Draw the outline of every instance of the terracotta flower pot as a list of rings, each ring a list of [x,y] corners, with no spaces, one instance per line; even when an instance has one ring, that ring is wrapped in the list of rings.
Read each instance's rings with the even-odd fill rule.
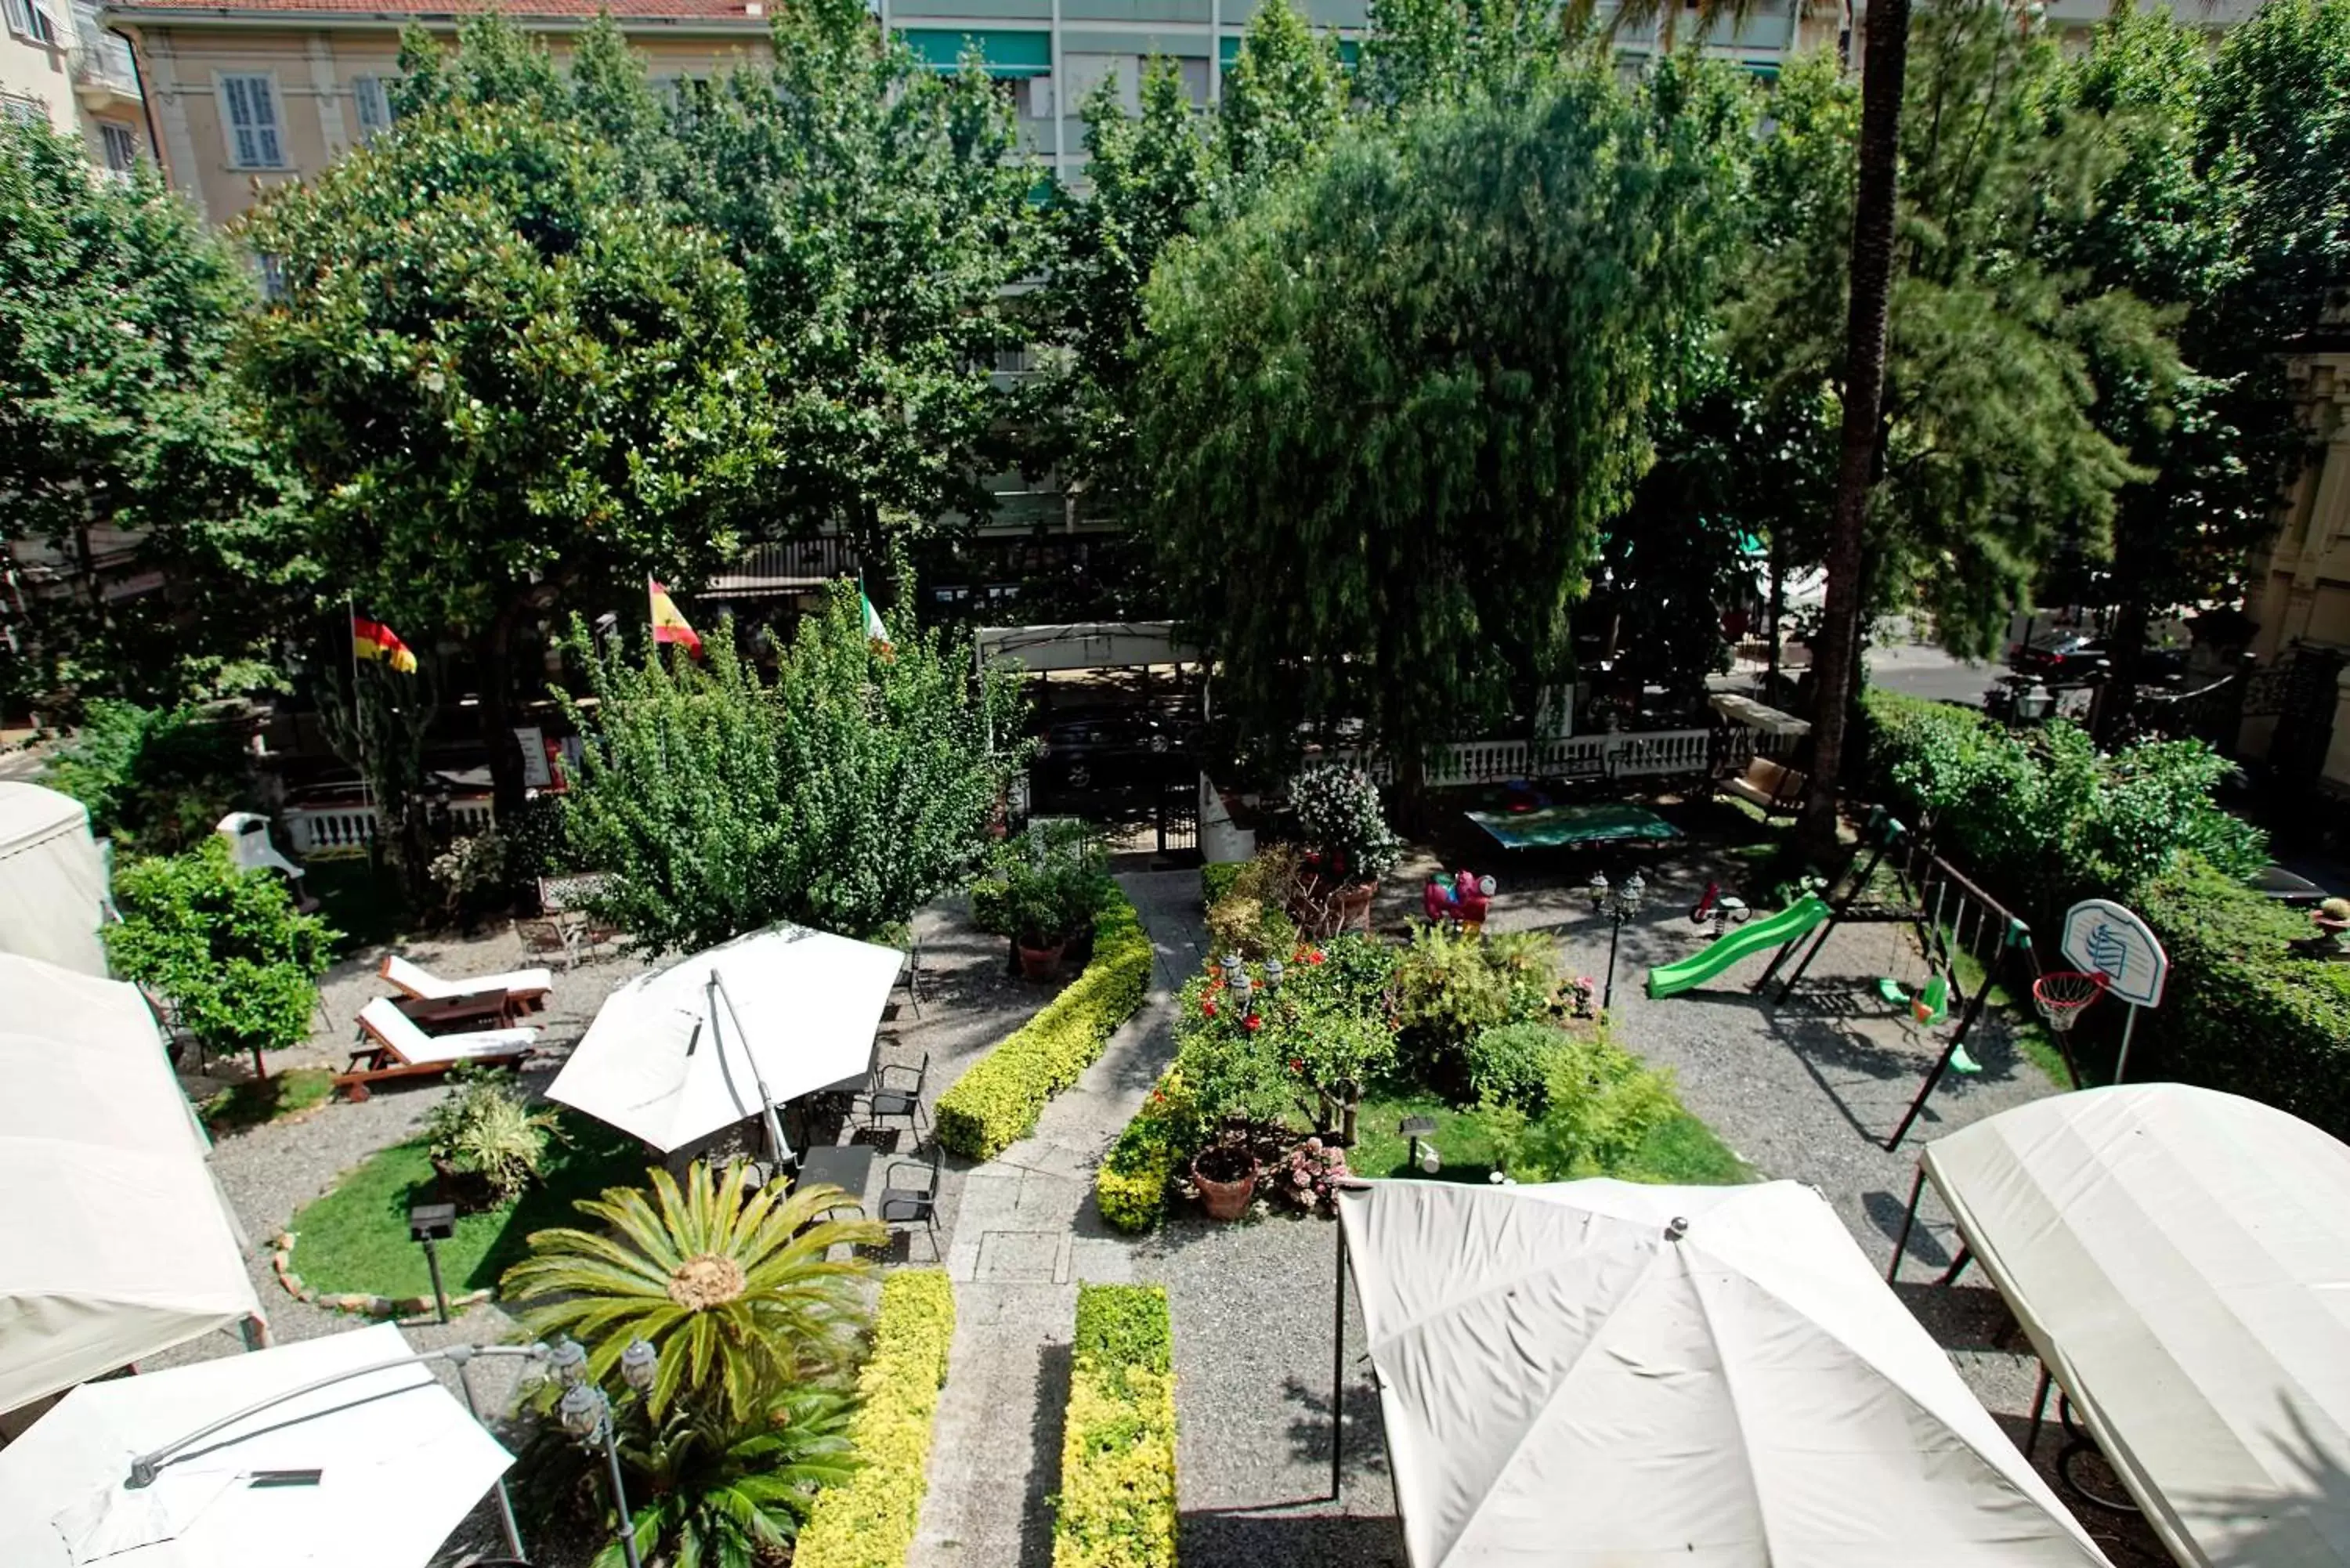
[[[1031,947],[1024,941],[1017,947],[1022,975],[1031,981],[1049,981],[1056,977],[1066,946],[1066,940],[1044,947]]]
[[[1253,1196],[1257,1174],[1253,1169],[1236,1180],[1220,1180],[1201,1172],[1199,1158],[1195,1158],[1191,1168],[1192,1178],[1200,1191],[1203,1206],[1211,1219],[1226,1222],[1239,1220],[1247,1212]]]
[[[1368,911],[1379,888],[1376,879],[1336,885],[1316,877],[1308,877],[1298,902],[1288,911],[1304,936],[1323,940],[1350,929],[1369,930]]]

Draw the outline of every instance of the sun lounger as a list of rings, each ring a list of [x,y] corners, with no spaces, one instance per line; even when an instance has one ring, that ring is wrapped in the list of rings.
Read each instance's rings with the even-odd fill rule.
[[[462,1063],[500,1066],[520,1061],[533,1047],[540,1032],[533,1026],[429,1036],[389,998],[378,998],[365,1004],[357,1023],[367,1042],[352,1052],[349,1068],[334,1079],[334,1086],[353,1101],[367,1099],[370,1085],[389,1079],[442,1074]]]
[[[442,1023],[469,1019],[495,1018],[502,1025],[517,1017],[541,1009],[551,988],[551,973],[546,968],[532,968],[487,976],[444,980],[398,955],[387,955],[380,970],[381,977],[406,994],[397,1002],[400,1012],[419,1023]]]

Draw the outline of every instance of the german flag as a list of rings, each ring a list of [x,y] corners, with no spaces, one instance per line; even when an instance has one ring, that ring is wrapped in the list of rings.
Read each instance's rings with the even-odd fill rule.
[[[353,653],[357,659],[386,659],[393,670],[400,673],[412,673],[419,668],[416,657],[404,642],[387,626],[377,620],[354,613],[352,617]]]

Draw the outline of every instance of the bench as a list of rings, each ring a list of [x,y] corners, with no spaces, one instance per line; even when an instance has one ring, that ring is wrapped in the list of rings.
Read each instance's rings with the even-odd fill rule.
[[[1755,805],[1770,816],[1792,816],[1799,815],[1808,782],[1806,774],[1760,755],[1753,757],[1742,774],[1723,783],[1722,791]]]

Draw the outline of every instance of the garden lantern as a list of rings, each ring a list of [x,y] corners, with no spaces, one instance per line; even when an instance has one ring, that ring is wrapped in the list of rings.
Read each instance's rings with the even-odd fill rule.
[[[619,1360],[620,1372],[628,1386],[641,1396],[650,1393],[656,1379],[659,1363],[658,1352],[649,1341],[638,1337],[628,1345]]]
[[[1603,1012],[1612,1006],[1612,987],[1621,926],[1638,914],[1646,894],[1646,883],[1636,869],[1620,886],[1611,886],[1603,873],[1595,872],[1588,888],[1596,912],[1611,922],[1608,961],[1602,1003]]]
[[[1263,983],[1268,994],[1277,994],[1285,971],[1283,962],[1276,957],[1268,957],[1263,966]]]
[[[453,1235],[455,1207],[449,1202],[413,1205],[408,1213],[411,1238],[424,1247],[439,1323],[450,1323],[450,1311],[437,1252],[438,1242]]]
[[[1228,985],[1236,989],[1246,980],[1245,961],[1241,952],[1233,951],[1226,954],[1220,962],[1223,978]]]
[[[1231,981],[1229,988],[1238,1018],[1246,1019],[1253,1014],[1255,983],[1243,968]]]
[[[641,1568],[625,1490],[612,1407],[608,1396],[587,1375],[588,1353],[576,1340],[559,1341],[550,1351],[549,1361],[565,1387],[556,1411],[562,1428],[585,1448],[601,1448],[606,1457],[618,1526],[616,1531],[628,1568]],[[621,1357],[622,1375],[630,1387],[640,1392],[650,1387],[659,1357],[648,1343],[640,1339],[629,1344]]]

